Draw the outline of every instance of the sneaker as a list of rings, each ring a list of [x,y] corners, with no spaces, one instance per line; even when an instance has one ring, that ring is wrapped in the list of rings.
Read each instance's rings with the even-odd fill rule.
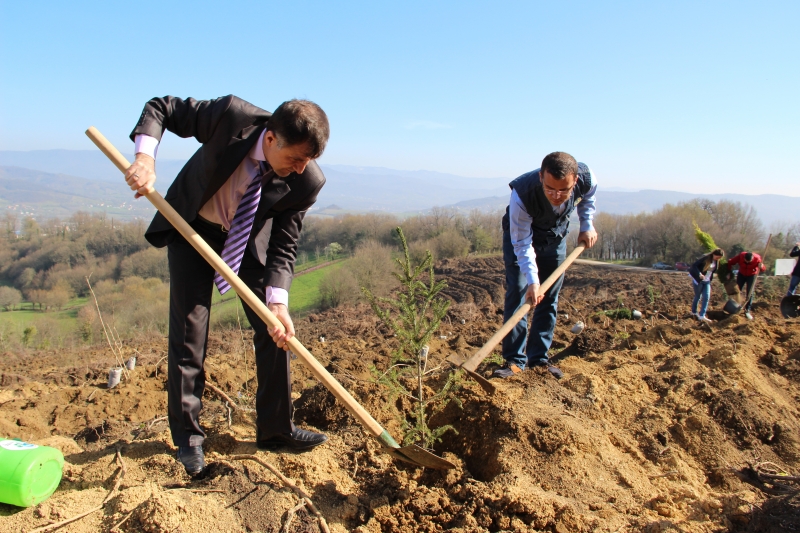
[[[555,366],[551,365],[547,365],[547,371],[552,375],[558,380],[562,379],[564,375],[562,371],[558,368]]]
[[[702,316],[698,315],[698,321],[703,322],[710,323],[713,321],[704,316]]]
[[[525,368],[513,363],[506,362],[499,368],[493,372],[492,377],[498,377],[496,378],[506,379],[515,375],[522,372]]]
[[[752,314],[748,311],[746,311],[745,314],[746,319],[749,320],[753,320],[753,318]]]
[[[692,319],[697,320],[699,320],[699,316],[696,312],[692,312],[691,315]]]
[[[202,446],[179,446],[177,453],[177,458],[183,465],[188,475],[192,477],[197,477],[202,474],[206,466]]]

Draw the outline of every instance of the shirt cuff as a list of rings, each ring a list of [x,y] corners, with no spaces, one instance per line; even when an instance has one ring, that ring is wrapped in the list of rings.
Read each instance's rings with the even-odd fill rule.
[[[159,141],[155,138],[145,134],[137,134],[135,137],[135,154],[143,153],[155,159],[158,151]]]
[[[529,285],[540,284],[539,282],[538,273],[532,273],[530,272],[525,274],[526,278],[526,282],[527,281]]]
[[[585,232],[590,231],[594,229],[592,220],[587,220],[585,221],[580,221],[580,232]]]
[[[269,304],[274,303],[286,305],[288,308],[288,292],[284,289],[270,286],[266,288],[266,303]]]

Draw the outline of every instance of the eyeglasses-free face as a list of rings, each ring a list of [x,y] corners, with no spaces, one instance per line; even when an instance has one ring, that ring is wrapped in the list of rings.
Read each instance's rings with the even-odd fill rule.
[[[577,176],[573,175],[560,180],[556,179],[549,171],[544,171],[542,178],[543,189],[550,203],[554,206],[558,206],[564,203],[570,196],[577,182]]]

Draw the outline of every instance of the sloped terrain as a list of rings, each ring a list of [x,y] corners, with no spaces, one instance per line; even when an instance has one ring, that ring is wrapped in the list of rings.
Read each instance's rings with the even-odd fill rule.
[[[786,531],[800,530],[800,499],[761,484],[747,467],[762,464],[797,475],[800,465],[800,326],[778,315],[779,290],[767,283],[761,288],[753,322],[711,311],[715,324],[703,326],[689,319],[690,281],[684,275],[574,265],[567,274],[553,350],[565,377],[561,382],[534,369],[497,384],[498,392],[491,397],[471,381],[463,380],[460,408],[452,403],[432,424],[455,426],[434,449],[459,466],[448,472],[425,470],[391,460],[299,362],[293,368],[297,424],[329,433],[330,442],[308,453],[256,451],[251,412],[254,370],[248,335],[237,331],[212,334],[206,376],[244,409],[230,411],[218,394],[207,389],[202,420],[209,433],[205,448],[210,467],[206,479],[191,482],[175,458],[165,419],[166,339],[124,346],[125,354],[138,354],[137,369],[118,388],[106,390],[104,383],[111,360],[102,348],[76,353],[5,354],[0,361],[0,434],[62,448],[68,462],[60,489],[48,501],[26,511],[0,505],[0,530],[22,531],[73,516],[100,504],[117,479],[117,451],[127,467],[119,489],[100,511],[64,527],[61,531],[108,531],[124,520],[114,531],[280,531],[291,514],[290,532],[321,532],[321,522],[306,508],[291,511],[301,499],[264,465],[236,456],[256,454],[306,491],[332,531],[386,532],[447,531],[649,532]],[[389,402],[388,393],[371,381],[370,367],[385,368],[394,340],[364,305],[311,315],[297,323],[300,339],[396,439],[402,436],[399,413],[410,406],[402,401]],[[432,345],[429,364],[443,378],[450,369],[443,359],[454,352],[469,357],[502,323],[503,275],[499,257],[441,262],[436,273],[448,280],[447,296],[455,303]],[[643,320],[615,320],[597,312],[623,306],[643,311]],[[497,363],[492,356],[478,370],[489,375]],[[569,333],[576,319],[587,323],[581,335]],[[713,310],[722,307],[720,287],[714,286]]]

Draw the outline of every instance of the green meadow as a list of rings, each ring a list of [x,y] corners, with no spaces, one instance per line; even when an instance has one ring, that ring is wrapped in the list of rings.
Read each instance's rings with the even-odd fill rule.
[[[48,336],[53,338],[77,335],[79,329],[78,312],[85,305],[95,305],[91,299],[77,298],[71,301],[61,310],[49,310],[45,312],[32,308],[32,304],[26,302],[18,306],[15,311],[0,311],[0,338],[12,336],[22,339],[25,329],[34,326],[37,332],[47,332]],[[343,261],[339,261],[302,275],[305,270],[323,262],[306,263],[294,280],[290,292],[290,312],[297,318],[315,310],[319,304],[319,286],[325,274],[333,269],[341,268]],[[212,300],[212,308],[211,317],[212,327],[237,326],[240,322],[243,327],[249,327],[248,322],[235,294],[231,291],[221,296],[215,288]]]

